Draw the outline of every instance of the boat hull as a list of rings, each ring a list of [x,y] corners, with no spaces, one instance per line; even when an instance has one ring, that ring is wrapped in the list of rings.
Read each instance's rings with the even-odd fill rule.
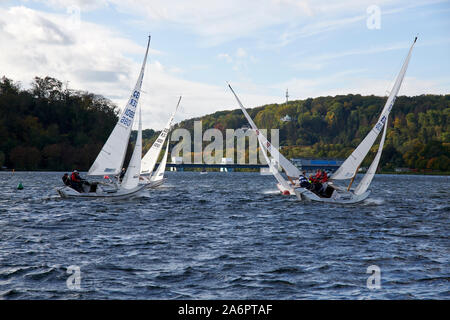
[[[82,198],[86,199],[103,198],[108,198],[121,199],[128,198],[135,195],[146,188],[148,184],[143,184],[131,189],[122,189],[120,188],[114,191],[109,190],[105,190],[101,188],[97,188],[97,192],[85,192],[81,193],[77,191],[70,187],[64,187],[57,190],[58,194],[64,199],[73,198]]]
[[[299,200],[303,200],[321,202],[327,203],[348,204],[353,204],[361,202],[365,200],[369,196],[371,192],[367,191],[359,195],[357,195],[351,192],[346,192],[344,193],[336,191],[334,192],[332,197],[328,198],[319,197],[318,195],[305,188],[297,188],[294,190],[296,195]]]
[[[162,185],[166,180],[165,178],[160,180],[154,181],[150,181],[149,184],[148,182],[146,187],[147,191],[149,189],[154,189]]]

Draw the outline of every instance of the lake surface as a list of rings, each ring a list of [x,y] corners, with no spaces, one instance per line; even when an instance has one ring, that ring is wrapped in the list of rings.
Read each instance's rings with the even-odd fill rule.
[[[449,231],[450,213],[450,178],[441,176],[377,175],[371,187],[372,194],[364,204],[347,206],[298,202],[295,197],[282,196],[277,191],[274,178],[256,173],[210,173],[201,175],[197,172],[166,173],[167,180],[164,186],[139,198],[125,201],[97,200],[61,200],[54,189],[62,186],[61,173],[0,172],[0,298],[5,299],[450,299]],[[368,289],[367,280],[373,274],[365,272],[372,264],[380,268],[380,289]],[[19,182],[23,183],[24,191],[15,190]],[[79,287],[72,281],[79,274]],[[80,272],[67,273],[69,266],[73,270]]]

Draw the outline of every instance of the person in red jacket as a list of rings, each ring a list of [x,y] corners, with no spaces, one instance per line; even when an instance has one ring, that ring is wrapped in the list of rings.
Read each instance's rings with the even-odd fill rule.
[[[328,176],[326,171],[325,170],[321,172],[321,177],[320,175],[319,181],[322,183],[324,183],[328,181]]]
[[[71,175],[71,184],[73,188],[79,192],[83,192],[83,190],[82,185],[83,181],[80,176],[77,170],[74,170]]]
[[[311,182],[316,183],[320,182],[322,174],[321,170],[319,169],[315,172],[317,173],[313,176],[312,174],[310,177]]]

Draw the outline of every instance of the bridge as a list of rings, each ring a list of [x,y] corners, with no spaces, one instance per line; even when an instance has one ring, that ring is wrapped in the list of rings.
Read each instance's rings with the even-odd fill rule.
[[[175,163],[167,163],[166,167],[170,168],[173,171],[182,171],[185,169],[218,169],[222,171],[233,171],[237,169],[255,169],[268,168],[268,164],[246,164],[224,163],[215,164],[197,163]],[[301,170],[304,170],[310,172],[319,169],[325,170],[333,172],[344,162],[342,160],[330,159],[312,159],[294,158],[289,160]]]
[[[296,166],[302,170],[309,171],[316,171],[319,169],[326,170],[332,172],[336,171],[342,164],[344,162],[343,160],[335,159],[313,159],[295,158],[291,158],[290,161]]]

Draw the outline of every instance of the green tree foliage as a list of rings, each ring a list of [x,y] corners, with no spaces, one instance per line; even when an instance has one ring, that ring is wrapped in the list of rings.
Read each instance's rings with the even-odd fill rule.
[[[50,77],[41,78],[35,77],[30,90],[22,90],[18,84],[3,76],[0,80],[0,165],[21,170],[72,170],[76,168],[80,170],[87,170],[97,155],[110,133],[118,119],[116,106],[106,98],[91,93],[72,90],[63,87],[62,82]]]
[[[375,96],[365,96],[348,94],[293,101],[281,104],[272,104],[247,110],[260,129],[280,128],[280,144],[284,155],[288,157],[309,157],[346,158],[368,133],[376,122],[387,98]],[[422,95],[413,97],[402,96],[397,98],[389,119],[387,136],[380,165],[388,170],[397,167],[450,171],[450,148],[450,95]],[[192,131],[194,120],[202,120],[204,130],[209,128],[236,129],[248,124],[240,109],[230,111],[223,111],[202,117],[183,121],[178,126]],[[376,152],[378,145],[375,144],[363,165],[369,165]],[[279,119],[289,114],[293,121],[284,122]]]

